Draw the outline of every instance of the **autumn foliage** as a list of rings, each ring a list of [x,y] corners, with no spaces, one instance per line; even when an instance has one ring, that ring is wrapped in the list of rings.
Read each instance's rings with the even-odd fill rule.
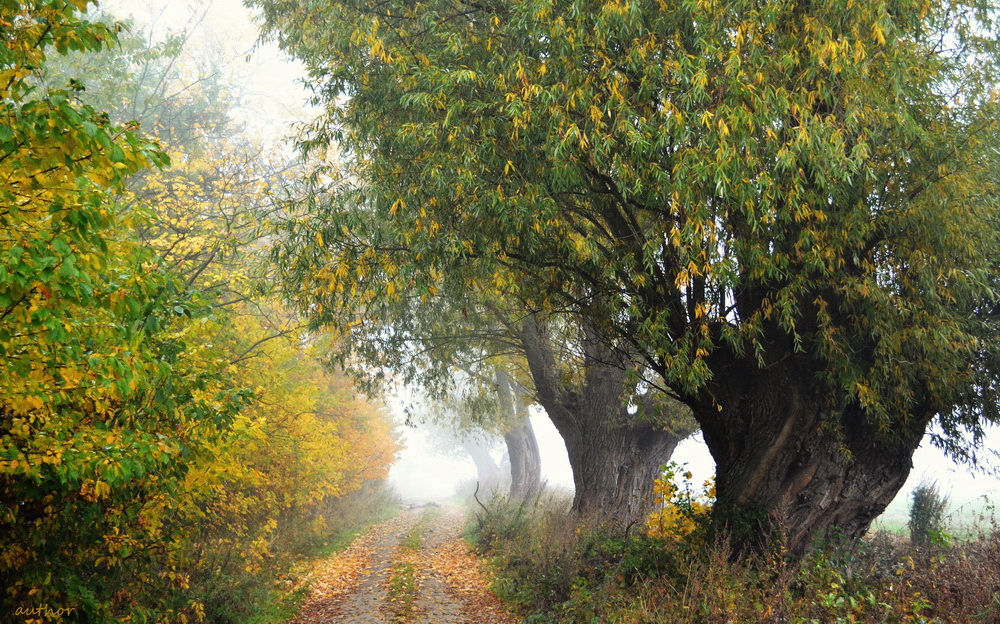
[[[704,481],[700,492],[691,485],[692,473],[688,471],[681,472],[682,467],[673,462],[661,468],[661,475],[655,479],[653,489],[653,511],[646,520],[647,534],[654,538],[679,539],[708,526],[715,490],[713,480]]]
[[[302,540],[330,529],[323,522],[337,498],[384,474],[396,448],[390,428],[374,406],[354,397],[347,382],[324,369],[310,352],[317,339],[303,334],[279,307],[251,294],[250,276],[231,273],[240,246],[239,266],[254,265],[253,228],[233,229],[233,214],[251,215],[257,182],[230,169],[229,188],[247,187],[225,211],[217,208],[222,170],[173,150],[171,157],[136,127],[122,128],[82,101],[78,82],[61,89],[41,87],[39,77],[49,55],[71,51],[100,52],[117,40],[114,28],[81,20],[87,1],[0,4],[0,24],[6,44],[0,52],[0,360],[0,583],[0,614],[56,621],[242,621],[239,598],[283,571]],[[178,192],[167,183],[182,178],[200,181],[202,194]],[[223,299],[218,285],[225,283],[225,294],[241,293],[237,305]]]

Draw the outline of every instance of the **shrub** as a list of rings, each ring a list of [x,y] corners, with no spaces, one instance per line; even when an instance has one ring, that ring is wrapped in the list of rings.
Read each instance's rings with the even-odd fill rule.
[[[526,610],[539,611],[554,609],[566,611],[575,594],[591,594],[600,583],[596,577],[606,574],[622,556],[623,543],[621,534],[606,527],[576,521],[570,514],[571,499],[563,494],[546,493],[533,508],[503,499],[494,500],[488,511],[479,514],[470,536],[480,553],[497,555],[502,571],[496,589],[501,596]]]
[[[942,495],[939,490],[936,482],[922,481],[913,491],[911,497],[910,516],[908,524],[911,542],[916,545],[925,546],[934,543],[938,543],[945,539],[944,523],[945,513],[948,503],[948,498]]]
[[[492,504],[473,526],[472,537],[480,551],[490,555],[495,574],[495,588],[529,623],[708,624],[848,623],[867,624],[953,624],[1000,620],[1000,535],[994,527],[970,540],[958,540],[948,549],[915,547],[896,536],[884,532],[855,542],[834,539],[794,564],[777,551],[750,559],[737,560],[724,539],[708,540],[705,532],[697,530],[663,537],[645,533],[632,535],[572,518],[567,499],[548,496],[537,508]]]
[[[647,532],[650,536],[669,539],[678,539],[706,526],[714,502],[715,494],[714,480],[705,481],[700,492],[695,490],[691,482],[693,475],[688,471],[681,472],[683,466],[673,463],[661,466],[661,476],[654,481],[653,496],[654,509],[646,523]]]

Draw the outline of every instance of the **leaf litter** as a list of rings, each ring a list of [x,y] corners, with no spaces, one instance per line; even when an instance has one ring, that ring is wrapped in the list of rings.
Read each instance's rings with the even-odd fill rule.
[[[393,567],[403,563],[411,563],[416,571],[416,600],[408,616],[414,624],[514,624],[520,621],[509,613],[490,589],[483,562],[471,552],[469,545],[460,537],[465,516],[458,507],[446,506],[429,518],[427,508],[410,509],[365,531],[346,549],[316,563],[302,579],[311,589],[298,614],[290,624],[340,623],[345,624],[393,624],[396,611],[390,599],[389,580]],[[422,517],[428,517],[419,550],[407,552],[398,545]]]

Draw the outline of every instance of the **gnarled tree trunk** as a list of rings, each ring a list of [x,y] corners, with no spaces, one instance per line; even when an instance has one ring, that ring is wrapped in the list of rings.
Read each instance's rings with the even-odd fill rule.
[[[520,335],[536,390],[536,397],[563,438],[567,449],[575,485],[574,512],[624,527],[641,521],[650,508],[653,481],[659,474],[660,466],[669,460],[678,442],[691,433],[689,429],[676,433],[656,423],[655,415],[629,409],[627,391],[627,361],[584,323],[582,341],[584,373],[582,383],[571,385],[561,380],[547,326],[534,318],[529,318],[524,323]]]
[[[462,439],[462,446],[472,459],[477,469],[477,478],[479,485],[479,492],[485,495],[492,496],[503,480],[502,471],[485,446],[474,439]]]
[[[510,494],[512,499],[524,503],[530,503],[536,499],[541,487],[541,468],[539,448],[529,419],[525,417],[519,424],[504,436],[510,461],[511,477],[511,485]]]
[[[738,552],[756,550],[778,537],[792,555],[801,555],[816,538],[834,531],[848,538],[860,537],[897,494],[910,472],[912,457],[933,414],[917,419],[890,432],[875,430],[857,405],[833,408],[807,361],[791,358],[764,369],[736,360],[701,393],[696,411],[705,440],[717,464],[716,526],[729,532]]]
[[[613,422],[617,413],[602,412],[607,420],[593,416],[580,427],[566,423],[559,431],[564,434],[574,480],[575,492],[573,509],[584,516],[595,517],[622,526],[627,526],[641,521],[651,508],[653,481],[659,476],[661,466],[669,460],[681,438],[664,430],[636,423]]]

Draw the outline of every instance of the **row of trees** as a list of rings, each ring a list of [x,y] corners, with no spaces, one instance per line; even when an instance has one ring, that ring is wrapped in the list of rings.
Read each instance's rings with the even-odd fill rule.
[[[339,330],[352,350],[349,356],[438,390],[458,365],[500,366],[530,388],[566,439],[577,486],[576,509],[628,519],[650,456],[662,457],[689,428],[684,412],[698,424],[717,465],[714,525],[748,548],[778,536],[796,554],[834,527],[850,538],[861,535],[906,481],[913,452],[933,422],[938,442],[959,459],[974,460],[984,426],[998,415],[997,263],[997,7],[980,0],[898,0],[878,2],[570,0],[398,2],[255,0],[267,34],[306,64],[321,116],[304,134],[299,146],[318,161],[310,195],[286,225],[284,245],[277,253],[292,298],[315,325]]]
[[[231,128],[224,92],[211,76],[186,76],[178,61],[183,39],[174,37],[156,44],[121,32],[121,25],[81,17],[89,2],[25,2],[0,5],[0,28],[5,44],[0,52],[0,339],[0,583],[0,614],[17,619],[112,621],[244,621],[247,597],[287,567],[296,548],[324,533],[324,522],[342,496],[384,476],[397,448],[390,426],[377,406],[356,400],[347,380],[324,369],[312,352],[323,338],[304,332],[293,314],[255,287],[266,273],[262,238],[272,207],[262,190],[285,175]]]

